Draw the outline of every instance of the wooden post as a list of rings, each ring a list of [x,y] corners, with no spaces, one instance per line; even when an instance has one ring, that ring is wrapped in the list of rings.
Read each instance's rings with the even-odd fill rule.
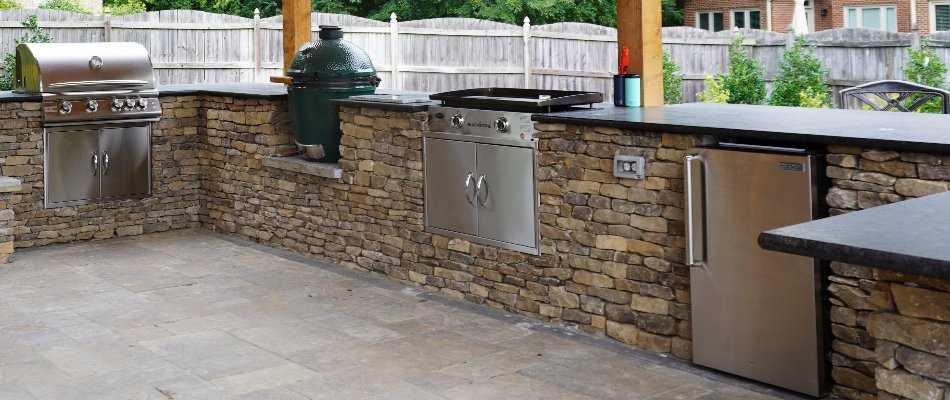
[[[526,16],[523,21],[523,43],[524,55],[523,53],[524,61],[524,89],[530,89],[533,87],[531,51],[530,44],[531,35],[530,26],[530,19]]]
[[[791,24],[787,26],[786,37],[786,46],[785,44],[786,49],[791,49],[793,46],[796,38],[796,34],[793,25],[792,26]]]
[[[911,29],[911,48],[915,50],[919,50],[921,46],[921,39],[917,22],[912,22]]]
[[[617,0],[618,48],[618,53],[625,46],[630,49],[631,57],[630,73],[641,75],[641,105],[646,106],[656,106],[663,105],[662,34],[662,25],[661,4],[660,0]]]
[[[285,0],[282,5],[283,21],[283,50],[284,72],[286,73],[294,56],[300,47],[312,40],[311,29],[311,0]]]
[[[111,7],[104,7],[104,18],[105,16],[104,25],[104,35],[103,42],[111,42],[112,30],[112,22]]]
[[[260,12],[258,8],[255,8],[254,13],[252,39],[254,55],[253,53],[254,60],[254,81],[257,82],[261,79],[262,63],[262,47],[260,31],[261,25],[260,16]]]
[[[390,44],[392,71],[391,76],[392,82],[391,86],[392,90],[401,90],[401,79],[399,73],[400,52],[398,42],[398,24],[397,15],[393,12],[390,16]]]

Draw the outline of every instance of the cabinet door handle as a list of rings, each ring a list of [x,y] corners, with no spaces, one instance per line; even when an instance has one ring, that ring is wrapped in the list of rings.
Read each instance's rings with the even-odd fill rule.
[[[467,202],[472,206],[475,206],[475,198],[469,196],[469,190],[470,184],[473,179],[473,173],[470,172],[466,177],[464,185],[465,189],[465,194]],[[477,188],[474,194],[477,197]]]
[[[488,194],[487,187],[487,181],[484,174],[479,177],[477,184],[476,183],[475,197],[479,204],[484,207],[487,205]],[[485,200],[482,200],[480,196],[479,196],[482,190],[483,183],[486,185],[485,196],[484,195]]]
[[[92,163],[92,175],[95,176],[98,174],[99,166],[99,161],[98,154],[94,152],[93,151],[91,159]]]
[[[102,175],[104,176],[108,174],[109,168],[109,157],[108,153],[104,152],[103,153],[103,170]]]
[[[690,266],[702,266],[705,254],[704,201],[702,175],[702,160],[700,156],[689,155],[684,158],[684,182],[686,221],[686,256],[685,265]]]

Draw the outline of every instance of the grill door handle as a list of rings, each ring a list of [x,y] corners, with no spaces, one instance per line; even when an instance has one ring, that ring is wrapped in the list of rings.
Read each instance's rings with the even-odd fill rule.
[[[92,175],[95,176],[98,174],[99,166],[99,158],[97,153],[93,152],[92,155],[91,159],[92,163]]]
[[[104,152],[103,153],[103,170],[102,175],[104,176],[108,174],[109,168],[109,157],[108,153]]]
[[[469,196],[469,188],[474,176],[471,172],[466,176],[464,185],[465,189],[465,194],[467,202],[472,206],[475,206],[475,198]],[[477,190],[476,188],[474,196],[477,196]]]
[[[686,266],[702,266],[705,255],[704,201],[702,171],[702,160],[700,156],[687,155],[684,159],[684,186],[686,209]]]
[[[481,174],[477,182],[475,193],[475,197],[479,204],[484,207],[487,205],[488,194],[487,187],[487,181],[484,174]],[[480,194],[484,183],[486,185],[486,189],[485,194],[486,192],[485,201],[481,200]]]

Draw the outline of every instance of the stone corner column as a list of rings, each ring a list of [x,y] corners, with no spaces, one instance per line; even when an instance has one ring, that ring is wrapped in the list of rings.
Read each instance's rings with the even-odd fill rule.
[[[8,263],[11,255],[14,251],[14,236],[13,232],[14,212],[12,208],[13,194],[22,190],[22,184],[20,179],[9,177],[0,177],[0,263]]]

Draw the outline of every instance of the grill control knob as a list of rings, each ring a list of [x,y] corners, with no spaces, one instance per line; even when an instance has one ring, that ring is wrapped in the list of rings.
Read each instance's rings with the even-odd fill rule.
[[[71,102],[67,100],[63,100],[60,104],[59,111],[62,114],[67,114],[71,113],[72,109],[72,104]]]
[[[118,111],[122,109],[124,105],[124,100],[121,99],[116,97],[112,99],[112,107],[113,111]]]
[[[453,127],[460,128],[462,127],[464,120],[464,116],[460,113],[456,113],[451,119],[451,123]]]
[[[510,127],[510,123],[506,117],[499,117],[495,122],[495,129],[500,133],[504,133],[509,131]]]
[[[86,105],[86,111],[90,113],[95,113],[98,109],[99,103],[95,100],[93,100],[89,99]]]
[[[125,104],[126,108],[130,109],[130,110],[135,108],[136,103],[134,99],[130,98],[128,98],[125,100]]]
[[[147,100],[143,98],[140,97],[136,99],[136,106],[141,109],[143,109],[147,108]]]

